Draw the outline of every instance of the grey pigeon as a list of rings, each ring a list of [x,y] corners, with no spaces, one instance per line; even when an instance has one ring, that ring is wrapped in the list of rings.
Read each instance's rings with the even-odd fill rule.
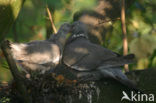
[[[77,21],[72,24],[72,35],[67,42],[64,50],[63,59],[64,64],[71,68],[76,74],[78,78],[85,80],[98,80],[102,78],[112,78],[127,86],[134,88],[135,88],[135,84],[130,80],[129,80],[125,74],[124,75],[120,66],[123,66],[124,64],[128,64],[133,62],[134,55],[132,54],[126,56],[122,56],[116,53],[101,46],[90,42],[87,35],[87,30],[85,24],[79,21]]]
[[[12,50],[13,57],[17,62],[23,69],[23,70],[29,74],[30,72],[37,71],[42,74],[51,69],[54,69],[59,63],[62,57],[63,49],[66,42],[68,38],[68,35],[66,35],[70,32],[71,28],[71,25],[67,23],[66,23],[62,25],[56,35],[52,35],[48,40],[33,41],[28,43],[11,43],[11,52]]]

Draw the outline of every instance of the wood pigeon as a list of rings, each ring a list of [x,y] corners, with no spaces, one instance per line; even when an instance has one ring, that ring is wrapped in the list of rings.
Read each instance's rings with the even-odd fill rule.
[[[17,62],[24,70],[24,71],[28,73],[28,74],[33,71],[38,71],[42,74],[51,69],[55,68],[59,63],[62,57],[62,54],[64,46],[68,38],[68,35],[66,34],[70,33],[71,28],[71,24],[67,23],[64,23],[60,28],[56,35],[53,35],[49,38],[51,39],[46,40],[34,41],[26,43],[11,43],[11,45],[10,45],[13,56],[13,57]]]
[[[102,78],[112,78],[116,80],[129,87],[135,88],[135,84],[130,80],[127,77],[122,71],[120,66],[123,66],[124,64],[128,64],[133,62],[134,55],[132,54],[126,56],[122,56],[118,54],[99,45],[91,43],[88,38],[86,26],[82,22],[78,21],[77,21],[72,24],[72,35],[68,40],[65,47],[63,55],[63,60],[64,64],[71,68],[77,76],[79,78],[83,79],[84,81],[87,80],[98,80]]]

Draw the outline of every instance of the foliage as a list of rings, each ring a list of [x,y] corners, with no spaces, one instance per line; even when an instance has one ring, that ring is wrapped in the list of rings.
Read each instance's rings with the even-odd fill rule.
[[[148,1],[149,0],[144,1],[140,0],[135,0],[134,4],[130,7],[126,9],[126,22],[128,34],[129,49],[129,53],[134,53],[136,56],[136,61],[137,59],[136,67],[134,64],[133,67],[130,69],[138,69],[151,68],[156,66],[154,56],[152,60],[150,59],[156,48],[156,14],[154,10],[155,10],[156,3],[154,0]],[[110,35],[108,36],[107,37],[108,46],[107,47],[117,52],[120,52],[122,55],[122,38],[121,23],[118,21],[117,21],[113,23],[113,29]],[[152,64],[152,65],[149,64],[153,63]]]
[[[24,0],[15,0],[17,1],[13,0],[7,0],[3,1],[5,0],[0,0],[0,18],[1,16],[0,23],[0,34],[1,32],[0,38],[0,42],[3,40],[7,32],[10,28],[13,23],[17,17],[20,10],[23,4]]]
[[[4,98],[0,98],[0,103],[9,103],[10,99],[6,97],[2,97]]]
[[[24,42],[32,40],[38,40],[45,39],[47,32],[48,23],[49,22],[48,18],[46,14],[46,5],[48,5],[51,10],[56,28],[57,28],[62,24],[65,22],[72,22],[73,16],[75,12],[80,10],[83,9],[91,9],[97,4],[96,0],[26,0],[16,22],[6,35],[5,35],[7,39],[11,39],[13,41]],[[139,0],[135,0],[135,1],[131,6],[126,9],[126,22],[128,34],[129,49],[129,53],[134,53],[136,56],[137,61],[136,65],[131,66],[131,69],[142,69],[150,67],[155,67],[156,65],[156,59],[154,50],[156,49],[156,15],[155,11],[156,5],[156,1],[154,0],[144,0],[146,1]],[[108,48],[121,54],[122,54],[122,38],[121,25],[120,21],[115,21],[111,24],[113,28],[106,35],[106,39],[104,45]],[[6,71],[8,75],[8,70],[2,67],[3,56],[0,52],[0,81],[2,81],[2,78],[6,79],[5,76]],[[1,16],[0,19],[1,20],[6,23],[7,25],[10,19],[3,16]],[[0,0],[1,3],[3,1],[1,0]],[[0,14],[3,15],[7,15],[5,14]],[[0,39],[2,38],[0,35]]]

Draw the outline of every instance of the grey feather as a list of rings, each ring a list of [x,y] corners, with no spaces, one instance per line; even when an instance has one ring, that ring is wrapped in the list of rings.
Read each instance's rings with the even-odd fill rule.
[[[70,42],[68,41],[65,47],[63,60],[66,65],[69,66],[74,69],[80,71],[88,71],[93,70],[98,67],[101,66],[103,66],[103,68],[110,67],[123,66],[124,64],[128,64],[133,62],[133,58],[135,58],[131,55],[127,56],[120,56],[119,54],[115,53],[112,51],[101,46],[90,42],[87,38],[87,32],[83,23],[79,22],[74,22],[73,25],[72,35],[74,35],[84,34],[84,36],[73,36],[77,38],[72,38],[72,36],[71,36],[70,40],[69,38]]]
[[[87,38],[87,29],[85,28],[85,24],[82,23],[78,21],[79,22],[75,22],[71,25],[73,26],[72,33],[72,35],[77,35],[82,34],[79,36],[73,36],[74,38],[71,37],[67,43],[65,47],[63,58],[63,62],[69,67],[76,73],[77,77],[89,80],[98,80],[102,78],[112,78],[127,86],[135,87],[134,83],[133,83],[128,79],[126,75],[122,73],[120,66],[122,66],[125,64],[133,63],[133,61],[134,55],[132,54],[126,56],[122,56],[108,49],[96,44],[90,42]],[[83,34],[85,36],[80,36]]]
[[[52,69],[56,67],[59,63],[61,59],[63,51],[64,46],[67,40],[68,39],[66,35],[70,32],[71,28],[71,25],[67,23],[66,23],[62,25],[56,35],[53,35],[49,38],[51,39],[46,40],[34,41],[26,43],[11,43],[11,47],[10,45],[12,51],[13,57],[17,62],[23,68],[27,71],[41,71],[41,73],[43,73],[50,69]]]

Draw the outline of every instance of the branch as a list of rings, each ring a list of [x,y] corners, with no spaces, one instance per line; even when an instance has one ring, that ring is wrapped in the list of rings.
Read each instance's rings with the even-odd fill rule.
[[[8,41],[3,41],[1,45],[1,48],[8,63],[10,70],[17,85],[16,84],[17,88],[16,86],[17,89],[20,93],[24,103],[32,103],[31,100],[31,99],[28,94],[26,88],[24,84],[24,80],[22,79],[24,79],[20,74],[20,73],[17,68],[16,64],[11,54],[10,46],[9,48],[10,42]]]
[[[128,48],[127,35],[126,29],[125,16],[125,0],[122,0],[121,11],[121,22],[122,26],[123,40],[123,54],[126,55],[128,54]],[[128,66],[128,65],[127,63],[124,67],[125,71],[128,72],[129,71]]]
[[[116,18],[114,19],[106,20],[102,20],[102,22],[98,21],[100,22],[96,25],[104,24],[105,23],[112,22],[118,20],[120,20],[120,18]]]
[[[56,28],[52,19],[52,16],[48,7],[49,6],[46,6],[47,14],[48,12],[49,19],[51,23],[52,29],[56,35],[57,31]]]

